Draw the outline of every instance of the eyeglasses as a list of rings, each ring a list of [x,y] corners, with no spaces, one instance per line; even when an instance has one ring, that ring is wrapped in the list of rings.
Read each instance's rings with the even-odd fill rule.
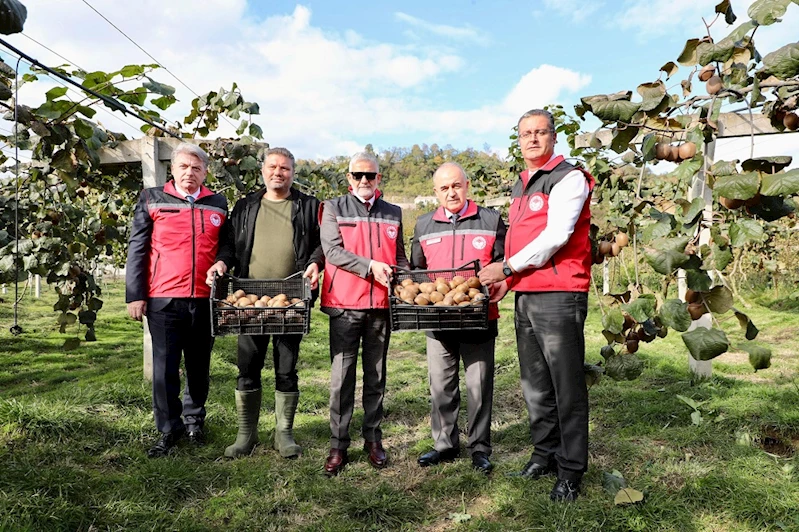
[[[523,132],[519,134],[519,138],[523,140],[529,139],[531,136],[541,137],[545,136],[554,131],[550,129],[537,129],[539,130],[527,131]]]
[[[357,181],[361,181],[365,177],[369,181],[375,180],[378,174],[377,172],[350,172],[350,175]]]

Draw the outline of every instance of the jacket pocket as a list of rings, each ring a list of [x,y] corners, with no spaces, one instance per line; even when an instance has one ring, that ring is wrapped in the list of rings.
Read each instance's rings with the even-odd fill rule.
[[[156,259],[153,265],[150,283],[151,287],[153,285],[157,276],[157,272],[158,264],[160,260],[160,253],[158,253],[156,257]]]

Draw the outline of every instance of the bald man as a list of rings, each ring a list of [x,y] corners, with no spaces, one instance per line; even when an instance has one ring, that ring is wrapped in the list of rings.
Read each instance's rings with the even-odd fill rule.
[[[435,448],[419,457],[418,462],[421,467],[432,466],[444,461],[451,461],[459,455],[459,432],[457,422],[460,402],[459,383],[459,366],[462,359],[466,377],[468,420],[468,448],[474,468],[488,475],[492,469],[490,431],[493,393],[495,340],[497,333],[498,305],[492,302],[489,308],[489,328],[484,331],[440,331],[427,333],[427,349],[428,369],[431,397],[431,425]],[[481,267],[503,259],[506,228],[498,211],[480,207],[467,198],[469,183],[462,167],[456,163],[448,162],[440,166],[433,176],[434,191],[440,205],[437,210],[419,217],[415,229],[412,245],[411,267],[422,269],[453,269],[474,260],[480,260]]]

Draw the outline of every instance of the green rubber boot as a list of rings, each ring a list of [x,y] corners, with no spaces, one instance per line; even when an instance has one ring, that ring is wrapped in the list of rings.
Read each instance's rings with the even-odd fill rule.
[[[276,422],[274,448],[279,451],[280,455],[284,458],[296,458],[301,454],[302,449],[295,441],[293,435],[293,424],[299,397],[299,392],[285,392],[275,391],[275,410]]]
[[[224,456],[230,458],[236,458],[249,455],[258,442],[258,425],[262,396],[262,389],[242,391],[235,390],[236,407],[238,422],[238,434],[235,442],[224,450]]]

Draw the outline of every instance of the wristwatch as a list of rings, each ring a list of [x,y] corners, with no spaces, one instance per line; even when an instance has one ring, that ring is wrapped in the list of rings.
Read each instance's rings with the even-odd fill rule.
[[[511,277],[513,273],[513,272],[510,267],[506,261],[503,261],[502,266],[502,271],[506,278]]]

